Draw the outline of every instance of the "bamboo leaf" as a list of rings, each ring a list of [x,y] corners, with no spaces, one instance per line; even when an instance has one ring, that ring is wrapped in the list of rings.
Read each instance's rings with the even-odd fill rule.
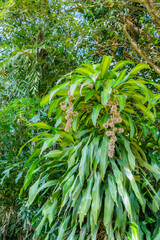
[[[26,206],[30,206],[36,197],[37,194],[36,193],[39,185],[40,179],[39,177],[38,180],[30,187],[29,192],[29,198]]]
[[[30,186],[29,193],[29,198],[26,205],[28,207],[31,205],[39,193],[41,191],[45,189],[46,188],[52,187],[53,186],[57,184],[59,182],[56,180],[52,180],[47,182],[38,188],[39,183],[40,181],[40,177],[32,186],[31,188]]]

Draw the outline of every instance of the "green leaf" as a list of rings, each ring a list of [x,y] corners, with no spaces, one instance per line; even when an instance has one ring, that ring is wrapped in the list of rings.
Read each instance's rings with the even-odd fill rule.
[[[123,60],[125,61],[119,61],[112,70],[113,71],[115,71],[127,64],[131,64],[135,65],[135,63],[131,61]]]
[[[106,188],[105,186],[105,195],[104,210],[104,226],[107,227],[107,226],[112,220],[113,213],[114,209],[114,203],[111,196],[108,185]]]
[[[129,169],[124,167],[124,170],[127,177],[130,181],[132,188],[135,194],[139,200],[142,205],[143,205],[143,202],[141,194],[138,188],[135,180],[134,177]]]
[[[30,186],[29,193],[29,198],[26,205],[27,207],[31,205],[39,193],[41,191],[45,189],[46,188],[48,188],[57,184],[58,182],[58,180],[52,180],[47,182],[43,184],[38,188],[39,183],[40,179],[40,177],[32,186],[31,188]]]
[[[120,111],[123,110],[124,106],[125,108],[125,95],[115,95],[115,98],[116,96],[119,100]]]
[[[62,151],[60,150],[55,150],[51,151],[47,154],[46,153],[45,157],[53,158],[58,157],[62,154]]]
[[[143,166],[150,171],[150,172],[155,173],[159,175],[160,175],[160,171],[151,165],[147,163],[147,162],[142,160],[142,158],[137,158],[137,160],[141,165],[142,166]]]
[[[130,138],[132,139],[134,135],[134,130],[135,132],[134,127],[131,115],[130,114],[126,115],[128,116],[130,129]]]
[[[100,111],[102,107],[102,105],[97,103],[93,106],[92,119],[93,125],[96,126],[97,119]]]
[[[82,222],[83,222],[85,216],[86,216],[91,204],[92,197],[91,196],[91,191],[93,183],[93,176],[87,180],[87,188],[83,191],[82,196],[82,198],[80,206],[79,213],[80,227],[82,226]]]
[[[42,220],[40,222],[37,227],[35,231],[37,235],[38,236],[39,236],[41,232],[43,227],[45,224],[47,219],[47,215],[43,216]]]
[[[79,240],[85,240],[87,229],[87,224],[86,224],[81,228]]]
[[[23,191],[24,188],[24,190],[28,187],[37,171],[41,168],[39,167],[37,168],[38,165],[41,159],[37,159],[37,160],[33,162],[33,163],[30,167],[25,178],[24,183],[22,189],[21,187],[20,195],[20,197]]]
[[[105,133],[104,135],[101,147],[101,151],[100,164],[100,171],[102,180],[103,180],[106,172],[107,167],[109,163],[108,159],[109,145],[109,139],[106,135]]]
[[[53,221],[55,215],[57,211],[57,208],[58,200],[55,198],[53,202],[54,203],[52,203],[47,215],[49,222],[51,228],[51,225]]]
[[[159,137],[159,133],[158,129],[154,126],[152,126],[149,128],[152,134],[154,139],[157,141],[158,137]]]
[[[36,193],[39,185],[40,179],[39,177],[38,180],[30,187],[29,192],[29,198],[26,206],[30,206],[36,197]]]
[[[94,219],[95,224],[97,224],[98,217],[99,211],[100,213],[101,203],[100,191],[101,189],[101,177],[99,172],[95,172],[94,177],[94,184],[92,190],[92,212]]]
[[[87,158],[88,146],[88,142],[83,148],[82,151],[82,155],[79,166],[79,176],[82,183],[86,170],[87,162],[86,164]]]
[[[74,207],[82,190],[82,188],[83,186],[81,182],[79,182],[72,195],[72,199],[73,203],[72,201],[72,207]]]
[[[138,65],[131,70],[130,75],[134,75],[135,74],[141,70],[144,69],[150,69],[150,67],[145,63],[139,63]]]
[[[24,166],[24,168],[29,164],[32,159],[32,158],[37,157],[40,153],[41,149],[35,149],[30,156]]]
[[[42,98],[40,105],[43,106],[49,103],[50,94],[48,94]]]
[[[63,136],[66,141],[66,138],[68,142],[73,143],[74,143],[74,140],[71,134],[67,133],[68,132],[59,131],[59,132],[62,138]]]
[[[84,76],[89,76],[94,73],[94,70],[89,69],[84,67],[81,67],[74,70],[75,73],[79,73]]]
[[[55,134],[55,136],[46,140],[47,141],[44,141],[40,154],[41,155],[45,149],[49,148],[50,147],[55,144],[55,143],[58,139],[60,136],[60,134]]]
[[[95,83],[97,79],[101,72],[100,71],[95,73],[94,73],[91,75],[90,76],[91,78],[94,82]]]
[[[58,108],[60,101],[62,101],[62,98],[58,98],[60,99],[53,100],[53,101],[50,105],[48,112],[48,118],[50,118],[52,114],[53,110]]]
[[[113,175],[111,174],[109,174],[108,177],[108,181],[110,193],[113,200],[116,204],[117,205],[118,205],[117,200],[117,189],[115,179]]]
[[[30,126],[35,126],[39,128],[46,129],[52,129],[52,127],[50,127],[50,126],[43,122],[36,122],[38,123],[30,124]]]
[[[90,79],[86,79],[84,83],[82,85],[81,83],[80,92],[81,96],[82,94],[83,87],[88,86],[90,84],[94,85],[93,84],[93,81]],[[88,87],[88,92],[86,93],[90,92],[90,90]]]
[[[140,125],[141,125],[143,132],[145,136],[148,134],[148,126],[145,124],[141,123]]]
[[[67,216],[63,222],[62,222],[58,232],[58,235],[57,240],[63,240],[64,238],[63,239],[64,235],[64,234],[67,228],[70,217],[71,216]]]
[[[135,166],[135,157],[132,152],[130,148],[130,146],[129,141],[125,140],[124,141],[125,147],[127,151],[128,155],[128,160],[132,170],[134,170]]]
[[[104,54],[100,67],[101,71],[101,77],[104,78],[108,71],[110,67],[111,62],[113,58],[114,57],[109,56],[105,56]]]
[[[119,75],[116,80],[116,81],[113,86],[113,88],[114,88],[122,83],[123,83],[127,80],[129,75],[128,75],[125,77],[127,69],[124,69]]]
[[[65,89],[66,89],[67,85],[68,87],[69,82],[66,82],[62,84],[54,87],[50,92],[50,93],[49,101],[51,101],[54,96],[59,92]]]
[[[160,238],[160,221],[157,221],[158,228],[157,228],[155,233],[154,236],[153,240],[159,240]]]
[[[111,160],[111,162],[115,178],[118,188],[118,191],[119,193],[122,198],[122,200],[126,209],[128,213],[131,217],[132,219],[132,213],[130,200],[128,196],[127,192],[124,186],[122,180],[123,182],[123,176],[122,174],[113,160]]]
[[[71,83],[70,90],[71,96],[75,95],[74,94],[74,92],[76,88],[84,79],[82,78],[78,78],[72,85]]]
[[[102,104],[105,106],[107,103],[109,99],[112,92],[112,88],[108,88],[105,86],[104,85],[103,91],[101,93]]]
[[[129,223],[129,224],[132,231],[132,236],[134,240],[139,240],[139,230],[138,225],[134,222],[133,222]]]
[[[75,240],[76,226],[77,225],[75,225],[72,230],[71,234],[68,236],[67,240]]]
[[[92,212],[90,214],[90,218],[91,232],[92,240],[97,240],[97,235],[100,223],[102,222],[100,221],[98,221],[97,225],[94,221],[94,218]]]
[[[148,110],[144,105],[140,104],[134,104],[134,106],[135,106],[141,110],[143,112],[144,116],[150,117],[149,118],[153,121],[154,120],[154,116],[151,111]]]
[[[97,92],[95,91],[89,90],[85,95],[85,102],[86,102],[91,98],[96,95]]]

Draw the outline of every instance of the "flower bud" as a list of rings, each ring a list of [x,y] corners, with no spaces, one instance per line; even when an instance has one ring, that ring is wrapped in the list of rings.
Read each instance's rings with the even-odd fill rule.
[[[94,87],[92,86],[94,85],[90,84],[89,83],[88,88],[92,89]]]
[[[113,158],[114,154],[113,152],[109,152],[108,155],[110,158]]]
[[[124,129],[123,128],[119,128],[119,133],[123,133],[124,131]]]
[[[61,108],[64,112],[66,108],[66,106],[64,105],[62,105]]]

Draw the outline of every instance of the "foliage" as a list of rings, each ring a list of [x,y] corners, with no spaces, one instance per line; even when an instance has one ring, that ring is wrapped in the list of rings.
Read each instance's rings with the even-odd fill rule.
[[[40,111],[38,111],[39,105],[40,100],[34,101],[31,99],[22,99],[20,100],[16,100],[7,105],[8,106],[0,111],[0,131],[1,135],[0,148],[0,197],[1,204],[0,211],[0,237],[2,234],[4,238],[11,239],[19,239],[23,236],[25,240],[30,236],[32,227],[30,222],[32,213],[24,207],[25,200],[25,196],[20,200],[18,196],[24,180],[24,175],[22,169],[26,161],[29,157],[32,151],[33,147],[27,146],[26,145],[25,150],[18,158],[18,153],[19,149],[26,141],[30,140],[31,134],[33,134],[33,131],[31,132],[26,125],[27,123],[31,123],[39,121],[41,115],[42,115]]]
[[[36,226],[35,237],[38,236],[42,239],[104,239],[105,235],[109,239],[158,239],[160,226],[159,205],[160,190],[159,181],[160,177],[159,152],[160,141],[159,132],[159,114],[156,110],[159,108],[160,96],[156,91],[160,86],[152,81],[137,75],[139,71],[149,67],[144,63],[137,64],[131,71],[125,68],[121,71],[118,70],[126,65],[133,64],[132,62],[121,61],[111,68],[112,57],[104,56],[101,64],[84,64],[65,77],[59,80],[56,85],[41,101],[41,106],[49,104],[48,117],[53,119],[53,123],[49,125],[44,122],[38,122],[31,125],[32,128],[45,129],[31,139],[36,142],[35,148],[27,163],[29,168],[20,195],[29,187],[29,196],[26,207],[30,207],[35,200],[40,206],[39,211],[32,221]],[[149,89],[150,84],[154,88],[154,92]]]

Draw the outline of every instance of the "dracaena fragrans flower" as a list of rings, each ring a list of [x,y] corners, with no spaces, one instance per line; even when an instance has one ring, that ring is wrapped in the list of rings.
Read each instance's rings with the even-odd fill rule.
[[[108,101],[106,105],[109,107],[110,107],[110,113],[111,113],[110,117],[107,121],[107,122],[103,124],[103,128],[104,127],[106,131],[107,129],[106,134],[109,138],[110,136],[109,147],[109,151],[108,155],[111,159],[112,158],[114,157],[115,149],[115,142],[117,141],[117,137],[115,135],[117,132],[122,133],[124,132],[124,130],[123,128],[119,128],[115,127],[115,124],[120,123],[122,122],[122,118],[120,116],[120,111],[118,111],[119,100],[117,99],[112,101],[110,100]],[[115,94],[115,91],[114,92]],[[111,129],[108,129],[109,128]]]
[[[69,106],[64,105],[66,104],[65,102],[61,102],[60,105],[62,110],[65,111],[66,109],[66,113],[67,115],[65,116],[65,120],[67,120],[66,125],[64,130],[67,132],[69,132],[69,131],[71,127],[71,123],[73,122],[73,118],[71,117],[75,116],[74,117],[78,116],[78,112],[77,111],[73,111],[73,103],[72,101],[76,99],[75,97],[71,96],[71,92],[69,90],[68,92],[69,98],[67,99],[67,103]]]

